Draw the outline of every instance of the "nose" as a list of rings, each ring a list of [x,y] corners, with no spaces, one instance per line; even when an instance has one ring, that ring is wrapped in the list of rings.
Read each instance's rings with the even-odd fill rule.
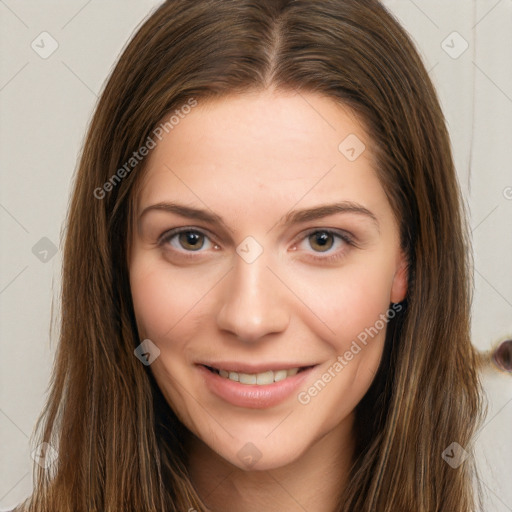
[[[248,263],[240,257],[236,257],[234,267],[225,281],[222,299],[222,304],[217,316],[217,324],[220,329],[231,333],[241,340],[247,342],[255,342],[270,334],[275,334],[285,331],[289,323],[290,318],[283,285],[268,268],[263,254],[255,261]]]

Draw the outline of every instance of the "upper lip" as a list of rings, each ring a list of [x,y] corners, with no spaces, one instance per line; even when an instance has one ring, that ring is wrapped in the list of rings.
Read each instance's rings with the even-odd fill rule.
[[[253,374],[262,373],[266,371],[273,370],[271,371],[286,370],[296,368],[303,368],[313,366],[316,364],[293,363],[287,362],[280,363],[278,362],[273,362],[258,364],[249,364],[241,362],[229,361],[224,361],[220,362],[214,361],[216,362],[210,362],[198,363],[198,364],[219,370],[234,371],[232,372]]]

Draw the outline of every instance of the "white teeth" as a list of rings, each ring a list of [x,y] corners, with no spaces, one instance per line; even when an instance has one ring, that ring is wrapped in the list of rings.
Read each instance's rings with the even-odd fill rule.
[[[273,371],[268,371],[256,374],[251,374],[222,370],[218,370],[220,376],[243,384],[262,385],[266,385],[283,380],[298,373],[299,368],[293,368],[293,369]]]
[[[261,385],[266,385],[270,384],[274,382],[274,372],[272,371],[268,371],[266,372],[257,374],[256,379],[256,384]]]
[[[288,374],[287,370],[281,370],[274,372],[274,381],[277,382],[285,379],[288,375]]]
[[[236,375],[238,375],[239,379],[238,379],[241,384],[256,384],[258,375],[256,374],[248,374],[240,373]],[[236,372],[231,372],[234,373]]]

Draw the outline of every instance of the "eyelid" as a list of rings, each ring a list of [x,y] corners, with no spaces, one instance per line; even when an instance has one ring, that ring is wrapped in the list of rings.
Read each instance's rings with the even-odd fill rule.
[[[219,245],[209,231],[203,228],[199,228],[194,226],[180,226],[182,227],[173,228],[164,232],[159,236],[157,240],[156,245],[160,246],[167,242],[169,242],[171,238],[183,232],[191,231],[200,233],[209,239],[211,243],[215,245]],[[196,251],[183,251],[192,253]],[[196,252],[202,252],[201,250]]]
[[[342,247],[333,251],[329,250],[324,252],[311,250],[312,251],[304,251],[306,260],[307,260],[321,264],[331,264],[336,263],[346,257],[351,248],[359,248],[356,243],[352,234],[344,230],[320,227],[315,227],[302,232],[299,238],[293,245],[295,251],[297,248],[297,244],[307,240],[310,235],[319,232],[327,233],[339,239],[342,243]]]
[[[313,227],[299,233],[292,243],[295,251],[297,244],[307,240],[309,236],[315,233],[320,232],[328,233],[337,238],[349,246],[355,247],[359,247],[354,236],[348,231],[337,228]],[[157,240],[157,246],[162,246],[167,243],[175,236],[183,232],[190,231],[200,233],[206,237],[215,246],[219,247],[220,245],[207,229],[194,226],[182,226],[165,231]],[[346,247],[332,252],[329,250],[324,253],[317,251],[306,251],[308,259],[326,263],[335,261],[340,259],[346,255],[348,248]],[[173,251],[183,257],[188,258],[199,258],[201,253],[207,252],[201,249],[197,251],[180,250],[172,247],[169,250]]]
[[[331,234],[340,238],[350,244],[357,246],[356,242],[356,238],[349,232],[345,230],[336,228],[314,227],[301,232],[295,239],[294,244],[298,243],[312,234],[318,232],[323,232]]]

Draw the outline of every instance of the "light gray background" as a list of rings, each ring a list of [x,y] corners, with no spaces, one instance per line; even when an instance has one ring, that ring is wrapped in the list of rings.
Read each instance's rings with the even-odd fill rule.
[[[51,253],[51,244],[58,248],[78,155],[99,91],[123,47],[139,24],[160,2],[153,0],[76,0],[70,1],[0,0],[1,31],[0,106],[1,111],[0,132],[1,177],[0,216],[1,235],[0,270],[0,341],[0,509],[14,506],[30,493],[32,484],[30,436],[45,399],[58,331],[49,334],[52,299],[58,312],[61,252]],[[470,210],[475,257],[475,291],[472,332],[474,344],[482,351],[493,349],[499,341],[512,335],[512,0],[385,0],[385,4],[395,13],[417,44],[440,96],[450,131],[460,181]],[[486,512],[512,511],[512,437],[512,376],[489,367],[482,374],[490,403],[488,417],[477,438],[477,455],[487,499]],[[32,42],[40,53],[50,48],[50,38],[39,35],[46,30],[59,45],[55,52],[44,60],[31,46]],[[468,49],[459,55],[467,41]]]

